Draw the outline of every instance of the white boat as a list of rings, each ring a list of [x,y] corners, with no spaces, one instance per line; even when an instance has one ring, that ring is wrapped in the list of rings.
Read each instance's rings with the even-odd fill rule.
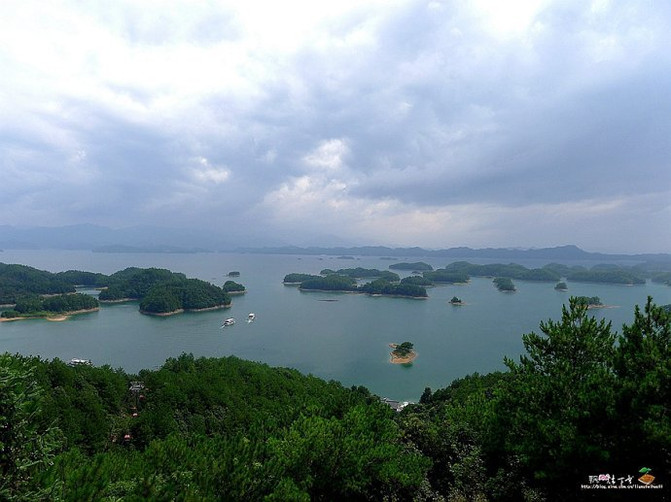
[[[236,323],[235,319],[231,317],[224,320],[223,323],[221,327],[231,326],[232,325]]]
[[[248,318],[248,322],[253,322],[255,319],[255,313],[251,312],[253,313],[249,313]]]
[[[85,365],[91,366],[92,365],[92,361],[87,359],[73,358],[69,361],[68,365],[72,366]]]

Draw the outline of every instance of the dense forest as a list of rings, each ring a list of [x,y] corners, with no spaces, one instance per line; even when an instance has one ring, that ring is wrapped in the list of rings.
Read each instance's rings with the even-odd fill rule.
[[[511,279],[506,277],[497,277],[493,279],[493,283],[499,291],[508,292],[512,292],[516,290],[515,286]]]
[[[477,265],[462,261],[460,262],[454,262],[446,266],[444,270],[448,272],[465,274],[465,275],[477,277],[503,277],[511,279],[515,279],[535,281],[546,281],[557,282],[561,277],[560,273],[550,268],[529,269],[519,264],[497,264]]]
[[[647,264],[631,267],[612,264],[598,264],[589,268],[582,266],[569,266],[555,263],[551,263],[539,268],[531,269],[518,264],[496,264],[478,265],[463,261],[451,263],[444,268],[437,270],[452,273],[457,273],[475,277],[502,277],[530,281],[541,281],[556,282],[563,278],[576,282],[614,283],[619,284],[643,284],[646,278],[662,283],[671,284],[671,273],[666,265],[660,264],[656,267]],[[431,278],[430,274],[424,273],[425,277]]]
[[[90,309],[98,307],[98,300],[86,295],[74,294],[77,285],[101,289],[98,298],[101,302],[135,300],[140,302],[140,311],[144,313],[163,314],[185,310],[195,310],[215,308],[230,305],[231,301],[229,293],[244,293],[246,287],[233,281],[226,281],[222,288],[205,281],[189,278],[182,274],[163,269],[130,267],[108,276],[98,273],[70,270],[65,272],[53,273],[22,265],[8,265],[0,263],[0,304],[16,305],[11,310],[4,313],[3,317],[16,317],[29,314],[34,315]],[[54,298],[43,298],[48,295],[59,295]]]
[[[438,269],[431,271],[426,271],[422,274],[424,278],[435,283],[455,284],[466,283],[468,282],[470,278],[467,272],[461,271],[455,271],[444,269]]]
[[[406,278],[402,280],[397,274],[387,271],[382,271],[374,269],[355,268],[357,269],[341,269],[337,271],[327,269],[321,270],[321,275],[316,275],[293,273],[286,275],[283,282],[288,285],[299,284],[300,290],[305,291],[322,291],[357,292],[372,295],[380,295],[413,298],[424,298],[428,296],[424,286],[433,284],[421,278]],[[373,280],[358,286],[357,278],[373,278]]]
[[[4,354],[0,359],[0,500],[382,500],[463,501],[668,500],[671,450],[671,313],[649,301],[618,334],[609,323],[590,316],[585,304],[573,298],[563,308],[559,319],[541,322],[539,331],[522,335],[525,352],[517,361],[505,359],[506,371],[463,377],[438,390],[425,389],[419,402],[396,412],[362,387],[347,388],[290,370],[232,358],[195,358],[189,354],[168,360],[161,368],[132,375],[111,367],[69,366],[60,361]],[[589,487],[610,488],[606,495]]]
[[[430,271],[434,269],[430,264],[423,262],[403,262],[399,263],[396,263],[388,266],[391,269],[402,270],[419,271],[417,272]]]
[[[1,317],[10,319],[22,317],[49,316],[55,314],[63,314],[72,312],[96,309],[100,306],[97,299],[89,295],[78,293],[71,293],[46,297],[42,297],[38,295],[27,295],[19,297],[12,309],[2,311]]]
[[[353,278],[356,279],[367,279],[378,278],[386,280],[390,282],[396,282],[400,281],[400,276],[396,273],[385,270],[382,271],[377,269],[369,269],[359,267],[353,268],[339,269],[335,271],[330,269],[325,269],[320,272],[322,276],[335,274]]]
[[[15,264],[8,264],[0,263],[0,304],[15,304],[18,298],[22,296],[34,294],[44,295],[51,294],[56,294],[75,293],[75,284],[60,276],[28,266]]]

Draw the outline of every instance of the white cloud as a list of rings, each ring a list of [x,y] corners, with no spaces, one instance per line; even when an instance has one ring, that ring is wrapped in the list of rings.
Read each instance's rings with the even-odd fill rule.
[[[349,149],[345,140],[341,139],[332,139],[330,140],[322,141],[319,146],[305,156],[302,160],[308,168],[312,169],[336,172],[342,170],[345,166],[345,157],[349,154]]]
[[[44,220],[75,223],[81,215],[108,222],[123,199],[132,202],[135,223],[189,218],[206,225],[225,203],[231,222],[253,216],[299,235],[329,227],[349,238],[410,245],[535,245],[520,240],[594,242],[595,237],[626,247],[625,232],[637,234],[637,242],[671,245],[659,205],[642,204],[671,182],[669,169],[671,123],[663,111],[671,106],[668,90],[671,80],[671,10],[666,4],[532,0],[509,3],[481,0],[469,3],[410,0],[387,2],[236,1],[194,2],[185,0],[101,2],[9,0],[0,3],[3,28],[0,32],[0,168],[4,177],[1,224]],[[635,231],[631,213],[644,223]],[[584,231],[585,221],[598,230]]]
[[[213,166],[209,161],[209,160],[203,157],[198,157],[193,160],[195,166],[192,170],[193,176],[198,182],[220,184],[226,182],[230,176],[230,170],[222,167]]]

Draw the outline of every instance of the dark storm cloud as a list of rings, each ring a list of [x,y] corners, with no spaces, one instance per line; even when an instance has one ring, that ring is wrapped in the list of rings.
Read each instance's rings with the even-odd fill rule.
[[[42,218],[48,224],[91,222],[115,225],[165,223],[223,227],[220,218],[276,236],[302,234],[307,241],[327,220],[330,233],[388,243],[431,245],[478,243],[538,220],[537,215],[589,211],[606,221],[626,221],[633,208],[647,208],[650,225],[657,225],[670,210],[665,197],[671,190],[670,155],[671,7],[662,4],[591,2],[539,2],[504,4],[493,2],[410,2],[324,5],[292,1],[282,7],[256,2],[247,6],[216,2],[196,7],[176,0],[160,12],[133,3],[83,8],[74,2],[43,16],[13,13],[16,28],[5,33],[0,58],[8,72],[0,92],[0,150],[7,191],[0,203],[8,223]],[[591,242],[589,234],[574,235],[570,222],[555,221],[552,235],[540,226],[533,231],[540,244],[562,244],[551,239]],[[397,221],[394,235],[377,230]]]

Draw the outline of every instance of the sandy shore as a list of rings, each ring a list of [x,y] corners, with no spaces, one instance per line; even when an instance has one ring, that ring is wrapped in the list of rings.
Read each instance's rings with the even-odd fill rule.
[[[179,309],[174,311],[162,313],[158,313],[145,311],[140,310],[140,313],[146,315],[165,317],[174,315],[179,314],[185,312],[202,312],[222,309],[226,309],[231,307],[231,303],[227,305],[219,305],[211,307],[199,309]]]
[[[416,359],[417,355],[416,351],[412,350],[407,356],[403,357],[394,354],[394,350],[390,354],[390,362],[393,364],[406,364],[411,363]],[[392,349],[396,348],[398,344],[394,343],[390,343],[389,345]]]
[[[67,312],[63,314],[48,315],[32,316],[23,316],[11,318],[0,318],[0,322],[5,322],[22,320],[31,319],[45,319],[48,321],[57,322],[61,322],[67,320],[70,316],[75,315],[99,311],[101,309],[98,307],[91,309],[84,309],[76,311]]]

